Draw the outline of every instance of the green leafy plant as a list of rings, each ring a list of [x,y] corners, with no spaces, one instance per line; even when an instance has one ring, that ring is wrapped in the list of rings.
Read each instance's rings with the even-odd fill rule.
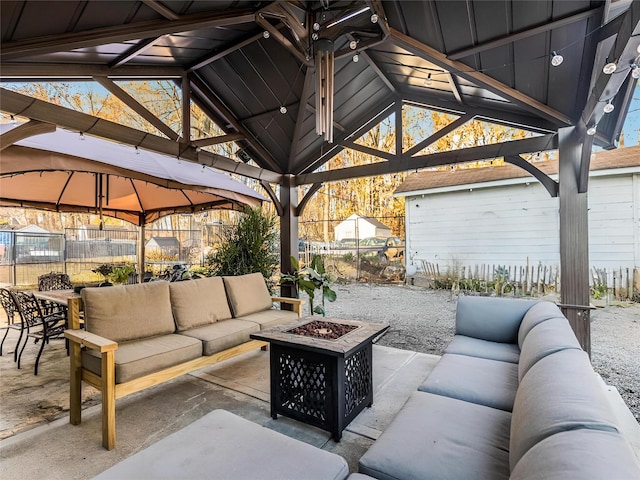
[[[331,289],[332,279],[325,269],[323,260],[320,255],[315,255],[308,266],[301,268],[296,258],[292,256],[291,261],[295,273],[289,274],[283,274],[280,280],[280,284],[289,282],[294,284],[298,292],[302,291],[308,295],[310,304],[310,312],[312,316],[315,313],[325,316],[325,299],[331,302],[335,301],[337,296],[335,291]],[[313,306],[317,289],[321,291],[321,304]]]
[[[92,270],[93,272],[103,276],[108,281],[114,284],[121,284],[127,282],[130,275],[135,273],[135,265],[131,263],[127,263],[123,265],[103,264]]]
[[[204,264],[203,272],[208,276],[231,276],[259,272],[267,279],[273,276],[279,262],[277,247],[276,217],[258,208],[252,208],[248,207],[236,222],[223,229],[221,233],[222,241],[219,248],[207,255]]]

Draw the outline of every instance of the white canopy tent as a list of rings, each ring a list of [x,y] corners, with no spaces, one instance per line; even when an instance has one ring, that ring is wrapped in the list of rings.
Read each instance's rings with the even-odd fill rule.
[[[60,129],[51,132],[33,136],[16,142],[2,150],[0,158],[0,206],[36,208],[53,211],[87,213],[109,216],[125,220],[141,227],[164,216],[176,213],[190,213],[212,209],[242,209],[246,206],[257,206],[265,199],[253,189],[223,173],[172,157]],[[0,134],[10,131],[17,125],[5,124],[0,126]],[[140,267],[143,272],[144,246],[142,240],[140,248]]]

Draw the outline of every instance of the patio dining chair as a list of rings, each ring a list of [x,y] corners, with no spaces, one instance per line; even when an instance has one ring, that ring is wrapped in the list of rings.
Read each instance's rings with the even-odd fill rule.
[[[17,357],[18,347],[22,338],[22,324],[15,321],[15,315],[17,311],[17,307],[13,298],[10,293],[10,291],[4,288],[0,288],[0,303],[1,303],[6,315],[8,324],[5,328],[6,330],[1,343],[0,344],[0,357],[2,354],[3,346],[8,334],[11,329],[19,330],[20,334],[14,352],[14,362],[17,361]]]
[[[21,358],[30,337],[34,339],[34,343],[41,342],[40,348],[35,362],[34,375],[37,375],[39,362],[45,346],[53,338],[63,338],[63,334],[66,327],[67,319],[66,314],[56,311],[49,313],[46,310],[33,295],[22,292],[12,291],[11,294],[18,308],[21,320],[22,330],[26,334],[26,338],[23,344],[17,359],[18,365],[18,370],[21,366]]]

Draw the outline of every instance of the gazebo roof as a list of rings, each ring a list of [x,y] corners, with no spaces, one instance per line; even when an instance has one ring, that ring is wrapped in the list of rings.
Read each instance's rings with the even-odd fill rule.
[[[640,52],[640,2],[588,0],[496,1],[416,0],[337,0],[269,2],[245,1],[67,1],[2,0],[0,8],[3,35],[0,51],[1,81],[96,80],[164,133],[152,135],[2,90],[2,111],[173,155],[277,184],[284,174],[298,175],[297,184],[414,169],[414,158],[401,151],[367,170],[356,170],[335,176],[311,174],[342,148],[358,148],[353,142],[358,133],[396,111],[402,101],[454,113],[466,119],[475,118],[524,127],[542,136],[508,146],[507,155],[555,148],[558,127],[576,126],[580,135],[596,124],[595,144],[608,148],[615,147],[635,83],[630,73]],[[199,150],[200,145],[161,123],[113,82],[121,80],[170,78],[181,84],[185,101],[193,100],[228,134],[217,141],[236,141],[245,162],[252,158],[258,168]],[[332,102],[334,142],[329,144],[316,134],[316,53],[324,48],[321,41],[332,41],[335,58]],[[497,148],[478,149],[457,155],[422,159],[417,166],[458,162],[501,155]],[[603,74],[603,66],[610,61],[617,65],[614,74]],[[556,54],[562,55],[564,62],[555,68],[549,61]],[[606,116],[602,111],[609,99],[616,109]]]

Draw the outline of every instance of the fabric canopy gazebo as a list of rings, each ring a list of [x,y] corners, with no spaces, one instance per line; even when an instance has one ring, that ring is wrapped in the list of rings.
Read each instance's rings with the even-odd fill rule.
[[[110,216],[130,222],[140,227],[139,264],[140,271],[144,271],[144,226],[164,216],[175,213],[190,213],[212,209],[229,209],[240,210],[247,206],[257,206],[265,199],[246,185],[210,168],[180,161],[175,158],[87,136],[57,129],[52,132],[34,136],[3,149],[0,167],[0,206],[27,207],[53,211],[87,213]],[[11,130],[14,125],[0,125],[0,133]]]
[[[245,205],[256,206],[265,198],[244,184],[210,168],[187,162],[181,162],[176,158],[58,129],[53,132],[39,135],[17,142],[2,151],[2,162],[0,166],[0,206],[30,207],[58,211],[100,214],[125,220],[140,226],[147,224],[163,216],[175,213],[190,213],[210,209],[242,209]],[[11,129],[14,125],[1,125],[0,133]]]

